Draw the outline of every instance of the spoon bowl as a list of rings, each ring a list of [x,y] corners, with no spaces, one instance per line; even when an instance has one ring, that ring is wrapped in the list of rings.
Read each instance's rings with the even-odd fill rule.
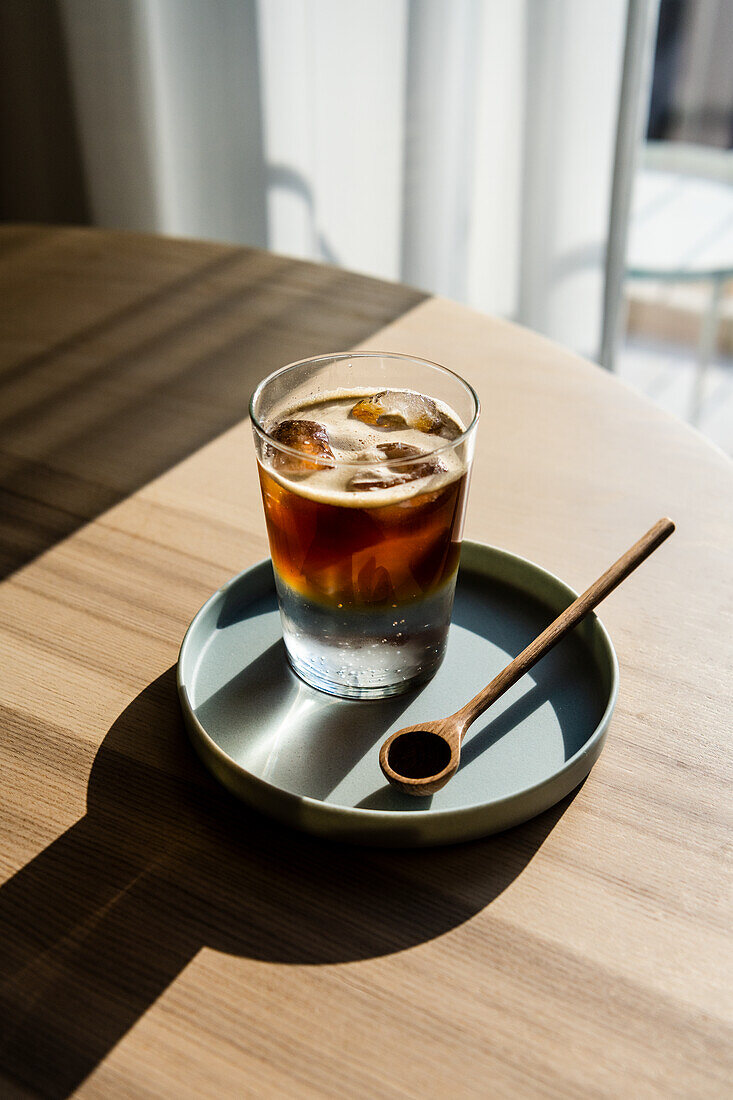
[[[424,722],[396,731],[381,746],[379,756],[380,767],[386,779],[407,795],[426,796],[436,793],[450,780],[459,767],[462,742],[469,725],[579,623],[615,588],[670,536],[676,525],[668,518],[662,518],[633,545],[481,691],[462,708],[447,718]]]
[[[460,763],[460,741],[448,731],[447,736],[442,732],[443,720],[404,728],[390,736],[382,745],[380,751],[380,766],[386,778],[405,793],[410,794],[430,795],[436,793],[452,778]]]

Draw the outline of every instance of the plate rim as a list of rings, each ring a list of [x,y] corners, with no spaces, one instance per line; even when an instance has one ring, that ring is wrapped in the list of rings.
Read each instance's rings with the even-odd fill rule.
[[[226,768],[240,775],[245,783],[261,790],[266,795],[294,807],[316,812],[319,816],[343,821],[345,817],[355,825],[373,822],[382,826],[390,822],[397,824],[415,820],[415,811],[345,806],[287,790],[250,772],[221,749],[208,733],[195,714],[183,677],[182,668],[196,624],[211,605],[246,574],[272,571],[272,560],[267,556],[231,577],[204,602],[189,623],[181,643],[176,668],[176,681],[179,698],[190,736],[193,730],[208,752]],[[595,620],[610,664],[611,678],[607,704],[593,732],[578,750],[556,771],[531,786],[524,786],[502,797],[457,807],[421,811],[418,818],[433,823],[460,821],[464,817],[470,817],[483,810],[499,809],[520,797],[529,798],[551,785],[555,785],[577,768],[584,757],[591,757],[589,771],[600,752],[619,694],[619,669],[618,658],[608,630],[594,611],[587,618]],[[514,563],[540,574],[555,585],[572,602],[579,594],[559,577],[531,560],[500,547],[473,540],[463,539],[459,565],[476,572],[473,559],[484,555],[487,551],[501,561]]]

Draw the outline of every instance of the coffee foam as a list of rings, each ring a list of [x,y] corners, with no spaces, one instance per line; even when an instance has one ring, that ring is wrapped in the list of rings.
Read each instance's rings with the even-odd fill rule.
[[[465,472],[464,445],[411,428],[387,429],[371,426],[349,416],[357,400],[371,396],[375,391],[361,388],[339,390],[301,402],[295,408],[284,404],[268,419],[264,429],[270,435],[283,420],[312,420],[325,425],[336,464],[332,467],[324,466],[306,475],[289,476],[283,469],[274,469],[264,456],[262,464],[269,474],[291,491],[318,502],[350,507],[373,508],[401,502],[414,496],[437,491],[459,478]],[[400,462],[387,462],[375,446],[386,442],[399,442],[414,446],[426,454],[439,452],[439,457],[446,469],[427,476],[386,488],[357,491],[348,490],[347,485],[356,472],[368,470],[400,472]],[[465,426],[451,407],[436,399],[432,399],[440,410],[456,423],[463,433]],[[402,468],[409,469],[409,462],[402,461]]]

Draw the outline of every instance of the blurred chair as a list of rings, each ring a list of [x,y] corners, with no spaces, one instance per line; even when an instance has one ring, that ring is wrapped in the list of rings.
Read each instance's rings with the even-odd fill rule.
[[[703,283],[709,286],[707,305],[701,317],[697,354],[697,368],[690,409],[690,422],[698,423],[703,401],[706,370],[715,350],[722,295],[726,282],[733,278],[733,151],[671,142],[652,142],[644,147],[641,167],[636,180],[629,232],[625,274],[629,280],[651,280],[668,283]]]

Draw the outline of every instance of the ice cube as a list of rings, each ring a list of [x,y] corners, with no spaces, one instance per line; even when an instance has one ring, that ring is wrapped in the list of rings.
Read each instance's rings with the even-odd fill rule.
[[[301,458],[270,447],[272,463],[274,467],[290,474],[309,473],[324,467],[332,467],[334,458],[326,427],[318,422],[307,420],[285,419],[269,433],[274,440],[319,461],[309,461],[307,457]]]
[[[366,491],[389,488],[438,473],[446,471],[446,466],[439,458],[410,445],[398,442],[377,444],[377,450],[384,454],[386,460],[405,459],[416,458],[415,462],[408,462],[395,468],[381,467],[360,471],[350,479],[347,488],[352,491]]]
[[[391,460],[412,458],[416,458],[425,453],[415,446],[401,442],[395,441],[376,444],[376,450],[382,453],[387,460]]]
[[[361,492],[389,488],[407,482],[409,478],[377,469],[366,469],[352,476],[347,485],[347,490],[354,492]]]
[[[389,573],[385,566],[376,564],[376,559],[372,556],[360,570],[357,579],[357,588],[360,601],[367,604],[379,604],[392,603],[394,599],[394,590]]]
[[[368,425],[389,430],[395,430],[408,428],[430,434],[437,434],[447,439],[455,439],[462,431],[456,422],[440,409],[432,399],[423,395],[409,391],[396,391],[386,390],[359,400],[352,409],[350,415]]]
[[[399,442],[388,442],[377,445],[377,450],[383,453],[388,461],[400,459],[415,459],[415,461],[407,462],[391,469],[391,473],[397,474],[404,480],[414,480],[441,472],[446,472],[447,468],[443,461],[437,456],[424,451],[417,447]]]

